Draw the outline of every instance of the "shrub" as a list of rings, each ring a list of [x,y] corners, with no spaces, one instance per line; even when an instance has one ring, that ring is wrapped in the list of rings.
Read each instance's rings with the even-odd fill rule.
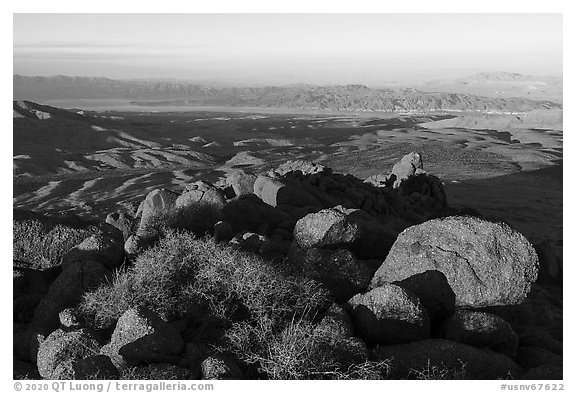
[[[327,331],[317,328],[313,323],[306,319],[292,320],[279,332],[275,331],[273,325],[264,319],[255,324],[244,322],[236,323],[226,334],[227,346],[220,349],[230,352],[245,363],[255,366],[260,374],[266,378],[283,380],[288,379],[381,379],[387,377],[389,373],[389,361],[371,361],[364,358],[364,348],[346,346],[347,341],[341,337],[331,336]]]
[[[207,204],[196,204],[183,208],[171,210],[165,213],[155,215],[151,217],[146,221],[144,230],[151,233],[157,233],[164,237],[170,230],[183,230],[188,231],[200,236],[208,233],[212,233],[215,224],[220,220],[221,212],[218,208],[213,205]]]
[[[292,275],[278,267],[273,267],[256,255],[240,251],[228,246],[215,243],[212,238],[197,238],[189,233],[168,231],[166,236],[154,247],[139,255],[131,267],[117,273],[112,282],[86,294],[79,307],[80,312],[95,328],[104,329],[112,327],[125,310],[131,307],[145,306],[156,312],[165,319],[170,320],[186,314],[201,316],[208,314],[231,321],[268,319],[275,324],[281,324],[295,316],[314,314],[329,305],[330,301],[326,292],[315,281]]]

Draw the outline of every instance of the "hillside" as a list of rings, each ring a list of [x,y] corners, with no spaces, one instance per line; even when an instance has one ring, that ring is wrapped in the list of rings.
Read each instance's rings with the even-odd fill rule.
[[[53,99],[124,99],[133,100],[135,104],[144,106],[161,105],[287,108],[341,111],[372,111],[379,112],[410,111],[478,111],[501,112],[524,112],[540,109],[561,108],[560,104],[547,101],[534,101],[524,98],[484,97],[468,94],[436,92],[426,92],[410,88],[391,89],[385,88],[374,89],[363,85],[328,86],[298,85],[279,87],[213,87],[185,82],[165,81],[133,81],[102,78],[72,77],[61,76],[53,77],[31,77],[14,75],[14,100],[27,99],[41,101]]]

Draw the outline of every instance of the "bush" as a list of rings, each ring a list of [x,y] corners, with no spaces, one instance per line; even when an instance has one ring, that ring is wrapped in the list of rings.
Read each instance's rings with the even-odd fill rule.
[[[245,363],[255,366],[260,374],[265,378],[282,380],[291,379],[383,379],[389,375],[389,361],[383,361],[377,362],[368,360],[365,347],[352,345],[345,338],[332,336],[326,331],[318,328],[307,319],[291,320],[280,332],[276,332],[272,324],[265,319],[254,325],[245,322],[237,323],[226,333],[227,346],[220,349],[230,352]]]
[[[312,315],[331,304],[327,294],[315,281],[292,275],[278,267],[273,267],[256,255],[240,251],[228,246],[215,243],[212,238],[197,238],[189,233],[168,231],[166,236],[154,247],[139,255],[131,267],[117,273],[112,282],[86,294],[79,307],[80,312],[95,328],[104,329],[111,328],[124,311],[131,307],[144,306],[156,312],[164,319],[171,320],[187,314],[199,316],[213,315],[229,321],[244,320],[258,321],[265,318],[275,324],[281,324],[295,316]]]
[[[149,217],[145,224],[143,229],[147,232],[152,233],[157,233],[161,236],[165,236],[170,230],[185,230],[201,236],[207,234],[211,234],[216,223],[220,220],[221,214],[221,210],[213,205],[207,204],[195,204],[184,208],[171,210],[165,213],[159,214]]]

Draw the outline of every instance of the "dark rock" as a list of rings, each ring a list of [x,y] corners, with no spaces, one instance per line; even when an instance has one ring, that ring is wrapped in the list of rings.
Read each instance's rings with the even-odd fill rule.
[[[261,200],[254,194],[243,195],[229,202],[224,208],[222,212],[222,220],[231,224],[234,233],[238,233],[243,231],[247,231],[260,233],[259,231],[264,226],[270,229],[278,227],[284,223],[293,221],[289,215],[268,205]]]
[[[36,308],[33,319],[28,329],[27,336],[28,334],[30,344],[31,358],[35,358],[37,347],[36,337],[38,334],[46,336],[59,327],[59,313],[65,309],[76,306],[84,293],[99,286],[111,276],[111,272],[98,263],[89,261],[72,264],[68,269],[64,270],[61,274],[51,286],[48,292]]]
[[[360,259],[384,258],[387,254],[395,240],[397,235],[395,231],[374,220],[363,211],[356,209],[346,209],[341,206],[323,210],[317,213],[307,215],[296,223],[294,230],[294,238],[300,247],[307,249],[315,247],[328,248],[348,248]]]
[[[336,250],[329,250],[316,248],[306,249],[301,249],[297,245],[293,244],[289,251],[287,258],[287,262],[301,271],[304,275],[313,279],[323,284],[335,297],[337,302],[341,303],[347,300],[354,295],[365,290],[369,284],[371,275],[369,269],[360,261],[358,261],[350,251],[344,249]]]
[[[557,340],[553,337],[551,333],[545,330],[534,328],[529,328],[522,331],[518,331],[519,341],[519,345],[525,347],[537,347],[542,348],[550,352],[555,354],[562,355],[563,351],[563,347],[562,343]]]
[[[482,312],[463,310],[458,310],[455,314],[446,321],[443,327],[444,338],[476,347],[481,348],[487,348],[506,355],[515,360],[518,347],[518,336],[509,324],[498,316]]]
[[[449,217],[429,221],[409,228],[400,234],[389,254],[372,279],[371,287],[375,288],[383,283],[398,281],[428,270],[439,270],[445,275],[456,296],[456,306],[479,307],[497,305],[517,304],[524,300],[537,276],[538,264],[536,253],[526,238],[503,223],[494,223],[471,217]]]
[[[223,241],[227,241],[231,240],[234,236],[234,233],[232,227],[228,222],[222,221],[218,221],[214,226],[214,237],[215,241],[219,242]]]
[[[274,207],[278,205],[287,205],[300,207],[313,206],[322,207],[321,203],[304,189],[300,187],[285,184],[279,180],[264,176],[258,176],[254,184],[254,193],[267,204]]]
[[[384,346],[378,347],[374,352],[377,358],[381,360],[390,360],[391,372],[390,379],[475,379],[479,380],[506,379],[518,376],[521,371],[517,364],[504,355],[487,350],[483,350],[459,343],[441,339],[431,339],[402,345]]]
[[[184,342],[179,332],[151,311],[141,307],[129,309],[120,317],[113,332],[110,343],[102,347],[101,354],[109,356],[116,367],[122,370],[128,366],[135,366],[145,363],[174,362],[184,350]]]
[[[109,357],[104,355],[93,355],[76,361],[71,365],[74,373],[74,379],[80,380],[97,379],[102,379],[106,380],[115,379],[120,375],[117,369],[113,364]]]
[[[244,378],[244,374],[236,361],[224,355],[216,354],[203,360],[201,364],[201,372],[203,380],[238,380]]]
[[[455,295],[450,286],[444,274],[437,270],[429,270],[422,273],[416,274],[401,281],[393,282],[397,285],[403,288],[418,297],[424,308],[425,308],[430,319],[432,330],[435,331],[443,321],[455,312]]]
[[[70,332],[66,332],[60,329],[51,333],[39,346],[37,357],[37,362],[38,370],[41,376],[46,379],[56,379],[54,373],[58,365],[64,362],[72,361],[85,358],[98,353],[100,346],[93,336],[84,329]]]
[[[13,358],[13,380],[30,379],[37,380],[41,379],[41,378],[35,365]]]
[[[130,370],[127,376],[125,375],[123,379],[127,377],[132,380],[186,380],[193,379],[194,376],[191,370],[167,363],[159,363],[146,366],[141,366]]]
[[[350,309],[353,325],[357,336],[365,340],[369,346],[378,344],[389,345],[426,339],[430,337],[430,327],[428,317],[420,302],[416,297],[397,285],[391,284],[386,284],[363,294],[356,295],[346,303],[345,307]]]
[[[540,269],[537,282],[546,284],[563,285],[563,264],[562,259],[554,249],[550,242],[542,242],[534,245],[536,251],[540,262]]]
[[[325,332],[332,337],[352,337],[354,332],[352,322],[348,313],[344,308],[336,303],[333,303],[323,316],[316,328]]]
[[[129,216],[123,212],[117,212],[115,213],[111,213],[107,215],[106,219],[106,223],[111,225],[121,231],[123,236],[126,241],[131,234],[134,226],[133,218]]]
[[[524,380],[563,380],[563,368],[556,366],[545,366],[536,367],[529,370],[519,379]]]
[[[536,347],[528,347],[522,346],[518,348],[516,362],[525,369],[530,369],[541,366],[548,366],[563,367],[563,357],[560,355],[554,354],[542,348]]]

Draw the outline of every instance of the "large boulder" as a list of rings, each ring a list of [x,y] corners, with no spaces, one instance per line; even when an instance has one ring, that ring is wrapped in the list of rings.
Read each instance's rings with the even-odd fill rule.
[[[350,250],[359,258],[363,259],[384,258],[387,254],[395,240],[397,235],[395,231],[381,224],[359,209],[347,209],[341,206],[322,210],[317,213],[309,214],[298,221],[294,229],[294,238],[299,246],[306,249],[315,247],[330,248],[346,248]]]
[[[177,200],[179,196],[179,194],[167,189],[161,188],[163,189],[155,189],[148,193],[137,209],[136,216],[140,218],[140,222],[138,228],[141,231],[148,227],[154,219],[156,217],[166,215],[173,211]]]
[[[317,329],[327,333],[330,337],[352,337],[354,332],[352,322],[349,314],[343,307],[336,303],[333,303],[330,307],[324,314],[317,327]]]
[[[130,308],[120,317],[112,335],[110,343],[102,347],[101,354],[109,356],[116,367],[121,369],[146,363],[173,362],[178,359],[178,355],[184,351],[185,344],[179,332],[153,312],[143,307]]]
[[[357,260],[351,252],[345,249],[333,250],[315,248],[307,249],[303,249],[294,244],[290,249],[287,258],[289,264],[298,268],[304,275],[313,279],[321,283],[335,296],[336,302],[341,303],[349,299],[354,295],[365,290],[370,282],[371,273],[367,266],[361,261]]]
[[[478,349],[464,344],[442,339],[430,339],[401,345],[383,346],[379,347],[374,351],[377,359],[389,361],[391,369],[390,378],[395,379],[476,379],[480,380],[505,379],[518,376],[521,372],[520,367],[507,356],[487,350]]]
[[[92,355],[85,358],[77,360],[72,364],[72,368],[74,375],[74,379],[78,380],[101,379],[107,379],[105,380],[115,379],[119,376],[119,372],[108,357],[104,355]]]
[[[439,270],[445,275],[456,297],[456,306],[478,307],[517,304],[524,300],[538,274],[538,258],[532,246],[524,236],[502,223],[494,223],[471,217],[450,217],[425,222],[407,229],[399,235],[387,257],[372,279],[371,287],[376,288],[384,283],[398,281],[428,270]]]
[[[61,363],[79,360],[98,353],[100,346],[97,340],[89,333],[85,329],[69,332],[65,332],[59,328],[49,335],[39,346],[37,357],[37,362],[38,370],[41,376],[46,379],[56,379],[54,373],[57,368]]]
[[[122,238],[115,238],[103,235],[92,235],[84,240],[79,244],[70,249],[63,257],[62,268],[66,269],[74,263],[90,260],[101,264],[108,269],[112,269],[121,265],[124,259],[124,244]]]
[[[419,300],[412,294],[394,284],[385,284],[366,293],[354,295],[345,305],[350,311],[356,335],[364,340],[370,345],[390,345],[426,339],[430,337],[430,327],[428,317]]]
[[[197,181],[197,182],[186,185],[186,190],[175,200],[175,209],[186,209],[196,207],[211,208],[220,212],[225,205],[226,201],[222,193],[218,188],[211,184],[203,181]]]
[[[458,310],[455,314],[446,321],[443,327],[444,338],[481,348],[488,348],[496,352],[502,353],[508,356],[512,359],[516,358],[519,340],[517,335],[510,325],[498,316],[491,314],[482,312],[466,310]]]
[[[123,212],[119,211],[114,213],[109,213],[106,218],[106,223],[116,228],[121,231],[124,239],[126,241],[132,232],[133,227],[134,223],[133,222],[133,218]]]
[[[546,366],[563,367],[563,357],[564,356],[552,353],[542,348],[522,346],[518,348],[516,362],[526,370],[541,366]]]

